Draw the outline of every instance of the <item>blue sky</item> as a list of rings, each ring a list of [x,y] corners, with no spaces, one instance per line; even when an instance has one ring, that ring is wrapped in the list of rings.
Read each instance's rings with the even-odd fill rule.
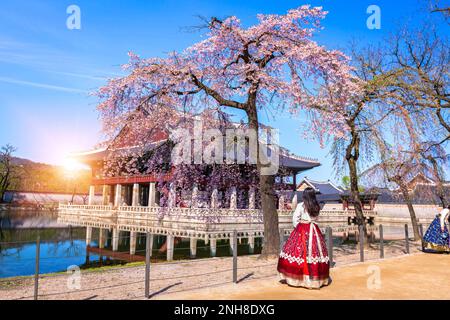
[[[100,123],[95,108],[97,99],[87,94],[104,84],[108,78],[122,75],[120,66],[127,62],[127,52],[132,50],[143,57],[162,56],[173,50],[181,50],[199,40],[200,34],[186,31],[185,27],[201,24],[197,15],[223,17],[237,15],[245,25],[254,24],[258,13],[284,13],[289,9],[308,3],[322,6],[330,12],[323,24],[325,28],[316,38],[318,42],[330,48],[342,49],[353,39],[366,43],[377,42],[403,23],[417,23],[426,17],[427,1],[413,0],[393,1],[371,0],[357,0],[297,1],[279,0],[237,1],[233,0],[213,1],[169,1],[43,0],[1,2],[0,19],[0,145],[10,143],[18,148],[17,155],[36,161],[60,164],[68,153],[92,148],[99,140]],[[334,177],[327,148],[321,149],[317,142],[305,141],[301,134],[302,123],[297,119],[291,119],[286,115],[277,115],[276,119],[268,119],[263,115],[263,121],[280,129],[281,143],[297,154],[317,158],[322,162],[323,166],[307,173],[312,178],[325,180]],[[371,3],[381,7],[381,30],[369,30],[366,26],[367,15],[366,10]],[[66,27],[67,7],[74,4],[81,8],[81,30],[70,30]]]

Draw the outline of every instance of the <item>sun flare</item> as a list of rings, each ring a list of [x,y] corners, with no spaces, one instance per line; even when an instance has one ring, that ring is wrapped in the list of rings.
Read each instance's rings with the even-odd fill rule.
[[[74,174],[79,171],[89,169],[89,167],[82,163],[81,163],[74,159],[69,157],[68,157],[64,160],[63,165],[63,167],[66,172],[70,174]]]

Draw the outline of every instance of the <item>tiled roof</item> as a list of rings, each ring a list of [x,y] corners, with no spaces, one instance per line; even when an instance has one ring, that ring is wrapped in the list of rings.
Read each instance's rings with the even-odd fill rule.
[[[343,194],[343,190],[341,189],[330,181],[315,181],[305,177],[301,183],[299,184],[305,183],[316,190],[319,194],[327,195],[342,194]]]

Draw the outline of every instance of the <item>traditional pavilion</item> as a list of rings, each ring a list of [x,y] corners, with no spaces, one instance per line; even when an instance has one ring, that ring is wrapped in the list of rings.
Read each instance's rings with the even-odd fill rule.
[[[86,244],[90,248],[93,227],[99,230],[98,247],[103,249],[107,240],[106,234],[111,233],[112,252],[118,252],[120,234],[129,234],[129,255],[136,255],[136,239],[141,235],[151,236],[150,243],[153,247],[153,235],[166,237],[165,247],[168,261],[173,260],[175,239],[187,238],[190,242],[190,255],[195,258],[198,240],[203,240],[205,245],[209,245],[211,256],[216,256],[217,240],[229,240],[230,248],[236,236],[239,240],[245,239],[251,254],[254,250],[256,238],[264,238],[263,216],[257,200],[257,190],[253,187],[240,194],[245,194],[244,205],[238,203],[238,180],[234,186],[233,181],[226,186],[227,190],[202,190],[202,186],[193,183],[191,190],[175,190],[170,182],[172,178],[173,168],[169,162],[163,175],[150,172],[133,174],[105,174],[105,160],[124,150],[129,150],[135,148],[126,144],[126,130],[122,130],[113,142],[105,148],[73,155],[73,157],[91,167],[92,171],[92,184],[90,188],[88,205],[59,204],[58,222],[70,225],[86,227]],[[292,210],[297,204],[297,188],[296,175],[321,165],[317,160],[294,155],[280,146],[279,161],[279,172],[276,178],[275,191],[279,199],[278,212],[280,233],[282,237],[289,235],[292,229]],[[354,213],[341,211],[321,211],[321,226],[333,226],[333,232],[348,232],[353,226],[348,226],[348,216]],[[167,131],[162,130],[152,134],[145,148],[154,154],[160,152],[171,142]],[[96,187],[103,192],[102,203],[94,203]],[[368,217],[375,212],[364,212]],[[246,184],[240,184],[242,189]],[[167,184],[170,188],[167,193]]]
[[[81,162],[89,166],[92,170],[92,181],[90,189],[90,199],[89,204],[94,205],[94,195],[96,188],[101,187],[103,192],[102,204],[116,207],[124,205],[133,206],[167,206],[167,203],[160,203],[161,195],[161,185],[166,182],[170,182],[171,176],[171,172],[170,167],[163,176],[154,174],[147,174],[104,176],[104,169],[105,160],[111,157],[115,152],[119,152],[125,147],[117,148],[114,147],[114,141],[107,147],[92,151],[73,154],[72,157]],[[291,153],[286,149],[280,147],[279,172],[276,181],[277,195],[283,197],[283,190],[296,190],[297,180],[296,178],[298,174],[307,170],[320,166],[319,160],[298,156]],[[168,132],[157,132],[150,140],[146,148],[155,152],[170,141]],[[190,206],[189,200],[187,203],[181,203],[181,206]],[[187,195],[178,195],[183,199]],[[202,204],[208,208],[208,204]],[[258,208],[258,203],[254,205]]]

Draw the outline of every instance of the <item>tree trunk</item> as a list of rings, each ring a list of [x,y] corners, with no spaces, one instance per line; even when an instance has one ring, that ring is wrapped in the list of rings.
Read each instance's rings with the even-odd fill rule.
[[[368,235],[365,217],[364,218],[362,203],[360,196],[357,171],[356,162],[352,157],[348,161],[349,170],[350,178],[350,183],[351,195],[355,211],[355,218],[357,226],[363,226],[363,230],[366,245],[368,242]]]
[[[411,220],[413,228],[414,238],[415,241],[419,241],[421,239],[417,220],[414,208],[413,207],[411,199],[409,195],[407,187],[402,183],[400,182],[397,184],[399,184],[402,194],[407,205]]]
[[[260,174],[260,184],[261,205],[263,214],[264,228],[264,243],[262,253],[263,256],[279,255],[280,245],[279,220],[276,205],[276,198],[274,190],[274,183],[275,179],[273,175],[269,176]]]
[[[356,224],[363,227],[364,236],[366,245],[368,242],[368,237],[367,228],[363,212],[363,208],[360,196],[358,181],[357,162],[359,158],[359,152],[360,140],[359,135],[356,129],[354,122],[348,122],[350,128],[352,137],[350,144],[346,147],[346,158],[349,168],[350,182],[351,196],[353,201],[355,212],[355,216]]]
[[[259,155],[260,146],[259,145],[259,125],[256,104],[252,104],[246,109],[250,128],[256,131],[257,139],[257,168],[259,179],[259,185],[261,201],[261,206],[263,214],[264,230],[264,239],[262,253],[262,257],[278,256],[280,245],[279,222],[276,204],[276,198],[274,190],[275,177],[272,175],[262,175],[261,172],[262,167]]]

